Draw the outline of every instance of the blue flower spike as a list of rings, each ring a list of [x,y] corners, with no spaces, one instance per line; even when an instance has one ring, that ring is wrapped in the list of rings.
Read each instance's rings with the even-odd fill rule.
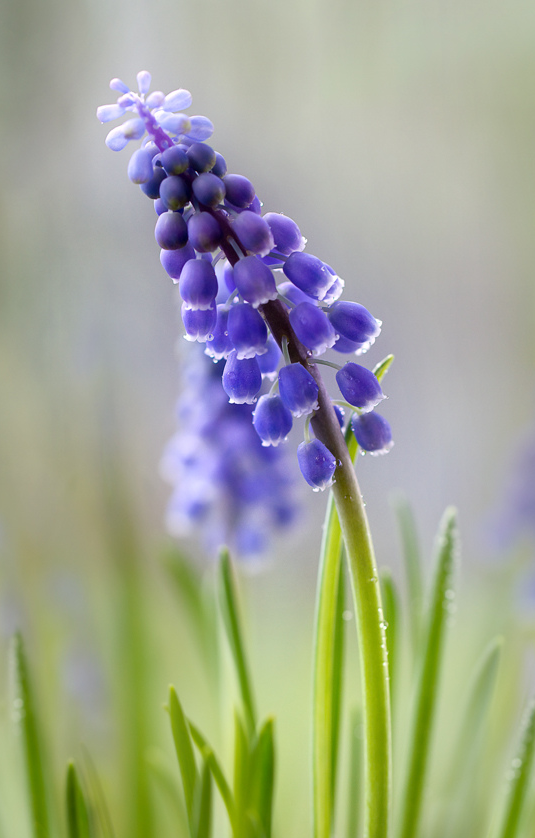
[[[139,144],[128,163],[128,176],[153,203],[156,211],[155,236],[163,268],[177,286],[182,299],[182,315],[187,341],[205,343],[205,354],[225,369],[220,377],[223,398],[235,405],[256,405],[252,425],[264,445],[271,446],[284,442],[294,417],[307,416],[317,437],[299,447],[299,461],[306,480],[317,490],[331,484],[336,463],[333,453],[344,443],[340,434],[340,419],[321,380],[316,359],[332,349],[340,353],[360,355],[370,347],[380,333],[381,323],[360,303],[339,300],[345,284],[330,265],[305,250],[307,242],[295,220],[279,212],[262,213],[262,204],[250,179],[228,170],[226,159],[207,142],[214,130],[209,118],[185,114],[192,104],[191,94],[181,87],[166,95],[160,90],[150,92],[151,78],[147,71],[139,72],[135,90],[119,79],[113,79],[109,86],[118,94],[117,102],[96,109],[101,123],[123,118],[123,123],[109,131],[105,144],[117,152],[136,140]],[[336,379],[345,402],[358,410],[353,422],[361,449],[380,454],[391,447],[391,434],[387,422],[371,412],[384,397],[377,377],[364,367],[349,361],[337,372]],[[266,380],[277,383],[267,396]]]

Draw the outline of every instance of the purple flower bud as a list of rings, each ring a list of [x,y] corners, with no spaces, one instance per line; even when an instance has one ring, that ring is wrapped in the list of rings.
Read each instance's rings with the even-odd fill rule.
[[[312,303],[313,299],[306,294],[289,281],[285,281],[277,285],[278,293],[284,297],[296,306],[304,302]],[[317,305],[319,303],[315,302],[313,304]]]
[[[263,256],[267,255],[274,246],[274,241],[268,224],[262,217],[246,209],[233,220],[233,232],[247,251]]]
[[[224,158],[220,153],[216,152],[216,162],[212,169],[213,174],[217,175],[218,177],[222,178],[226,175],[227,169],[226,162]]]
[[[338,300],[342,293],[345,285],[344,281],[338,276],[334,275],[334,279],[333,283],[329,288],[325,294],[323,298],[322,303],[329,306],[333,304],[337,300]]]
[[[290,311],[289,316],[290,322],[299,340],[317,356],[322,354],[334,345],[337,339],[337,335],[326,314],[319,308],[311,302],[303,302]]]
[[[226,301],[226,300],[231,292],[236,290],[233,268],[229,262],[225,259],[221,259],[216,262],[215,268],[218,279],[222,301]]]
[[[215,217],[208,212],[197,212],[188,220],[188,227],[189,239],[194,248],[200,253],[211,252],[217,248],[221,241],[223,235],[219,224]]]
[[[354,415],[351,421],[351,427],[358,443],[361,449],[374,455],[385,454],[393,447],[392,433],[390,425],[383,417],[375,412],[370,412],[359,415]]]
[[[279,396],[266,394],[260,397],[253,414],[253,424],[256,431],[262,441],[262,445],[267,446],[269,445],[276,446],[281,442],[285,440],[292,427],[292,415]]]
[[[321,260],[314,256],[306,253],[294,252],[288,258],[283,267],[283,270],[288,279],[310,297],[317,299],[322,300],[333,283],[333,277],[326,266]]]
[[[231,403],[241,404],[245,403],[250,404],[254,403],[262,383],[262,378],[258,362],[255,357],[247,359],[238,359],[236,351],[233,351],[229,356],[226,362],[222,377],[223,388],[229,397]]]
[[[160,187],[159,197],[169,210],[176,211],[186,206],[191,201],[191,191],[187,182],[181,176],[171,175],[164,180]],[[162,168],[160,171],[164,171]]]
[[[266,344],[268,333],[266,324],[259,312],[247,303],[241,303],[232,306],[229,312],[228,323],[228,330],[229,338],[236,351],[238,359],[247,359],[267,352]]]
[[[195,310],[204,310],[213,309],[218,290],[217,278],[212,264],[204,259],[192,259],[186,263],[181,273],[179,289],[185,308]]]
[[[151,178],[153,174],[152,156],[146,149],[140,148],[135,151],[131,157],[129,162],[127,171],[129,179],[134,183],[139,184],[148,182]]]
[[[228,203],[237,208],[244,209],[250,206],[255,197],[255,191],[251,182],[245,177],[238,174],[229,174],[223,177],[223,181],[226,189],[226,198]]]
[[[256,307],[277,298],[278,294],[272,271],[256,256],[252,255],[239,260],[234,267],[233,274],[235,284],[242,298]]]
[[[381,322],[374,318],[366,308],[358,303],[342,301],[334,303],[328,311],[327,315],[336,332],[347,339],[357,344],[357,350],[360,354],[370,347],[380,332]]]
[[[160,260],[163,267],[173,281],[178,282],[184,265],[190,260],[195,259],[195,252],[190,243],[181,248],[176,250],[168,250],[162,249],[160,253]]]
[[[187,170],[189,166],[189,161],[187,156],[185,150],[177,146],[173,146],[164,150],[161,155],[161,163],[168,175],[173,175],[178,176]]]
[[[361,409],[365,412],[371,411],[384,397],[378,380],[374,374],[364,367],[353,362],[347,362],[343,368],[336,373],[336,381],[345,400],[350,404]]]
[[[160,189],[162,182],[166,177],[165,171],[160,167],[154,167],[151,178],[147,181],[141,184],[140,183],[140,188],[143,193],[152,200],[156,200],[160,195]]]
[[[163,104],[163,108],[168,111],[177,111],[186,109],[190,107],[192,102],[192,97],[189,91],[185,89],[177,89],[166,95]]]
[[[222,179],[211,172],[206,172],[199,175],[192,183],[192,190],[198,202],[206,206],[215,207],[223,202],[225,195],[225,187]]]
[[[270,212],[264,215],[264,219],[268,224],[273,235],[276,249],[281,253],[288,256],[293,252],[300,251],[304,249],[307,240],[302,236],[298,226],[293,220],[283,214]]]
[[[277,374],[277,370],[282,354],[280,348],[271,334],[269,334],[266,346],[267,346],[267,352],[257,357],[262,376],[270,380],[274,380]]]
[[[158,216],[163,214],[163,213],[167,212],[167,209],[159,197],[154,202],[153,206]]]
[[[301,363],[294,363],[282,367],[279,373],[279,390],[281,398],[293,415],[297,417],[309,413],[318,408],[318,385],[309,371]]]
[[[323,490],[333,484],[333,476],[338,463],[335,458],[322,442],[315,438],[311,442],[303,442],[298,446],[297,453],[299,466],[303,476],[308,484],[313,487],[315,491]]]
[[[195,142],[188,148],[187,155],[189,161],[189,165],[196,171],[200,173],[210,171],[216,163],[216,156],[214,150],[207,144],[200,142]]]
[[[206,309],[189,309],[184,302],[181,308],[182,318],[186,332],[185,338],[189,341],[205,342],[211,338],[216,322],[217,317],[216,306],[212,303],[212,308]]]
[[[216,324],[213,330],[213,337],[206,342],[205,354],[216,360],[226,359],[230,353],[234,348],[230,340],[228,332],[228,320],[229,310],[223,305],[217,305],[217,319]]]
[[[174,250],[184,247],[188,240],[188,230],[187,225],[180,213],[164,211],[158,218],[155,227],[155,237],[158,244],[162,249]]]
[[[338,339],[333,347],[334,350],[343,354],[362,354],[361,348],[361,344],[349,340],[343,336],[339,335]]]
[[[340,426],[343,429],[345,417],[345,413],[342,407],[338,405],[334,404],[333,407]]]

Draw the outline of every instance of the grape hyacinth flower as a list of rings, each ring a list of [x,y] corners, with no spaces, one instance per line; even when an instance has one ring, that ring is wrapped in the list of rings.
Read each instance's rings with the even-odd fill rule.
[[[340,546],[343,542],[354,594],[359,638],[363,699],[365,797],[363,834],[370,838],[382,838],[390,833],[391,757],[390,695],[386,639],[378,574],[365,510],[353,463],[353,442],[346,443],[336,408],[318,368],[322,362],[337,368],[336,380],[350,417],[368,414],[384,396],[379,382],[392,359],[387,359],[372,372],[351,361],[340,367],[319,357],[330,349],[361,355],[377,335],[380,323],[358,303],[336,307],[345,284],[330,265],[304,249],[305,241],[295,221],[271,212],[262,217],[262,205],[250,180],[228,171],[225,159],[206,142],[214,128],[206,117],[185,115],[192,98],[186,90],[149,93],[150,76],[145,70],[137,75],[137,93],[117,78],[109,85],[120,94],[116,103],[98,108],[97,115],[102,122],[133,115],[107,135],[106,144],[117,152],[134,140],[141,142],[128,167],[129,177],[154,204],[161,264],[178,287],[191,260],[207,259],[214,270],[218,289],[192,288],[188,269],[182,315],[188,340],[207,343],[207,352],[216,360],[217,375],[207,404],[205,390],[195,389],[189,444],[176,440],[165,462],[177,463],[176,491],[169,520],[178,530],[184,521],[206,522],[221,485],[236,518],[240,519],[241,505],[258,502],[259,517],[286,510],[284,493],[268,468],[242,468],[236,447],[238,419],[221,418],[223,410],[241,411],[252,434],[257,432],[258,449],[272,466],[294,415],[305,411],[305,441],[299,445],[297,459],[304,479],[317,491],[331,486],[336,515],[327,531],[339,527],[339,548],[323,552],[317,614],[313,729],[314,835],[326,838],[332,833],[334,772],[325,756],[333,753],[332,730],[332,638],[340,565]],[[299,364],[308,376],[282,375],[283,387],[276,377],[267,398],[260,395],[264,376],[276,376],[276,353],[268,353],[268,340],[258,339],[258,318],[251,318],[251,335],[243,319],[235,333],[230,326],[238,306],[247,306],[259,316],[281,351],[281,371]],[[237,551],[250,547],[266,533],[243,526],[233,540]],[[171,219],[159,220],[164,213],[180,213],[185,224]],[[215,266],[224,259],[234,275]],[[243,454],[250,453],[249,443],[242,442]],[[262,370],[263,353],[271,357]],[[218,539],[229,538],[223,526]],[[251,411],[258,398],[254,424]]]
[[[241,559],[257,559],[269,548],[273,532],[286,529],[294,521],[298,511],[291,457],[285,445],[278,448],[264,447],[253,425],[253,405],[230,405],[220,383],[225,362],[214,363],[198,349],[182,353],[184,360],[181,371],[183,385],[177,405],[178,430],[165,449],[160,466],[162,475],[173,487],[166,517],[168,530],[175,537],[189,535],[200,527],[209,553],[215,553],[221,543],[226,543]],[[256,411],[260,406],[265,396],[258,400]]]
[[[161,248],[160,263],[180,289],[185,336],[189,341],[205,343],[208,356],[226,361],[221,383],[231,403],[254,404],[259,394],[263,376],[278,377],[281,405],[296,417],[307,416],[319,441],[328,448],[336,464],[342,460],[335,449],[341,445],[341,428],[315,362],[330,349],[359,355],[366,352],[380,332],[381,323],[360,303],[339,300],[344,284],[330,265],[304,250],[306,241],[295,221],[282,213],[268,212],[263,216],[254,185],[244,175],[228,172],[225,158],[206,143],[214,128],[207,117],[185,115],[192,102],[190,93],[182,88],[165,95],[160,91],[150,92],[150,73],[140,72],[137,93],[117,78],[109,86],[120,94],[115,104],[98,107],[97,116],[104,123],[125,115],[133,117],[109,132],[105,142],[113,150],[120,150],[134,140],[141,141],[128,166],[128,175],[156,205],[155,239]],[[338,370],[336,378],[343,400],[357,414],[371,411],[384,396],[375,374],[351,361]],[[265,444],[271,437],[258,417],[255,425]],[[287,434],[273,433],[273,444],[278,444]],[[285,341],[287,348],[284,359],[279,349]],[[388,451],[387,441],[380,448]]]

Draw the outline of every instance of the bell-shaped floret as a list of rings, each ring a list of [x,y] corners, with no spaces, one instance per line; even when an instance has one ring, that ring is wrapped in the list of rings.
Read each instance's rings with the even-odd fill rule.
[[[337,464],[336,459],[322,442],[317,439],[308,442],[303,442],[298,446],[297,453],[298,461],[301,472],[307,483],[314,488],[315,491],[323,490],[333,484],[333,477]]]
[[[267,255],[274,248],[274,242],[272,234],[268,224],[262,217],[249,210],[245,210],[234,218],[232,227],[235,235],[246,251],[263,256]]]
[[[170,250],[162,249],[160,253],[160,260],[163,267],[169,276],[177,283],[180,278],[182,269],[189,260],[194,260],[196,255],[192,246],[188,243],[183,248]]]
[[[215,271],[211,263],[204,259],[195,259],[187,262],[181,274],[179,288],[185,307],[192,310],[204,310],[213,309],[218,290],[218,285]]]
[[[278,294],[277,289],[272,271],[256,256],[251,255],[239,260],[234,267],[233,274],[235,285],[243,299],[255,307],[277,298]]]
[[[220,153],[216,152],[216,162],[211,171],[216,175],[221,178],[225,177],[227,170],[227,165],[224,157]]]
[[[127,171],[129,179],[136,184],[140,184],[148,182],[152,177],[153,173],[152,154],[144,148],[139,148],[132,155],[129,162]]]
[[[158,217],[155,227],[155,237],[158,244],[161,248],[168,250],[175,250],[184,247],[188,240],[188,230],[187,225],[180,213],[175,212],[164,211]]]
[[[182,318],[186,332],[185,338],[189,341],[207,342],[212,336],[213,330],[216,324],[217,316],[215,302],[210,309],[194,309],[188,308],[184,302],[181,308]]]
[[[296,306],[303,302],[311,303],[312,299],[306,294],[289,281],[284,281],[277,286],[278,293],[288,300],[294,306]],[[316,301],[314,304],[318,304]]]
[[[229,312],[228,321],[228,333],[231,342],[236,351],[238,359],[248,359],[267,352],[266,342],[268,335],[268,331],[265,321],[257,310],[247,303],[240,303],[232,306]]]
[[[262,216],[269,226],[273,235],[276,250],[284,255],[288,256],[293,252],[299,252],[303,250],[306,244],[306,240],[302,235],[295,221],[281,213],[275,213],[271,212]]]
[[[194,142],[188,149],[186,153],[191,167],[199,173],[211,171],[216,162],[216,157],[215,152],[208,144],[201,142]],[[193,117],[191,121],[193,122]]]
[[[333,276],[333,283],[326,292],[322,300],[322,304],[330,306],[342,295],[345,284],[345,282],[330,269],[328,265],[326,267],[330,270]]]
[[[374,374],[364,367],[353,362],[348,362],[336,374],[336,381],[345,400],[350,404],[359,408],[364,412],[369,412],[385,397],[378,380]]]
[[[385,418],[373,411],[359,415],[354,415],[351,421],[352,430],[361,449],[375,455],[386,454],[393,447],[392,433],[390,425]]]
[[[189,166],[189,161],[184,149],[175,145],[164,150],[161,155],[161,163],[168,175],[178,176],[187,170]]]
[[[196,212],[188,221],[188,227],[189,239],[195,250],[201,253],[212,252],[217,248],[221,241],[223,236],[221,228],[216,218],[208,212]]]
[[[277,370],[282,354],[280,349],[273,336],[269,333],[266,345],[267,351],[257,358],[260,368],[263,377],[273,381],[277,375]]]
[[[334,302],[327,313],[329,320],[338,334],[357,345],[356,351],[362,353],[371,346],[381,330],[381,322],[374,318],[366,308],[358,303],[346,301]]]
[[[297,337],[315,356],[319,356],[334,345],[337,339],[336,333],[326,314],[319,308],[311,302],[304,302],[289,311],[289,319]]]
[[[245,403],[250,404],[254,403],[262,383],[262,377],[256,357],[245,359],[238,359],[235,349],[227,359],[222,377],[223,388],[229,397],[231,403],[241,404]]]
[[[284,366],[279,373],[279,393],[284,403],[293,415],[297,417],[309,413],[318,408],[318,385],[309,371],[301,363],[294,363]]]
[[[172,175],[165,178],[160,187],[159,197],[168,210],[176,211],[185,207],[191,201],[191,190],[189,185],[185,179],[179,176]]]
[[[226,199],[228,203],[237,208],[242,209],[248,208],[252,203],[255,197],[255,190],[250,180],[243,176],[238,174],[228,174],[223,177],[223,181],[226,189]]]
[[[149,180],[140,184],[141,191],[148,197],[153,200],[155,200],[160,197],[160,188],[162,183],[166,178],[166,173],[161,167],[157,166],[153,168],[153,173]]]
[[[192,187],[193,193],[198,202],[206,206],[215,207],[223,202],[225,195],[225,187],[222,179],[211,172],[206,172],[201,174],[193,180]]]
[[[280,396],[275,394],[271,395],[267,394],[260,397],[253,414],[253,425],[264,446],[276,446],[285,440],[292,427],[292,414],[284,404]]]
[[[288,258],[283,267],[283,271],[289,280],[309,296],[315,299],[323,300],[324,296],[333,283],[333,276],[325,264],[318,258],[310,254],[298,252],[294,252]]]
[[[227,357],[234,348],[230,340],[228,332],[228,321],[229,309],[224,305],[217,305],[217,318],[211,339],[207,340],[205,352],[207,355],[215,360],[220,360]]]

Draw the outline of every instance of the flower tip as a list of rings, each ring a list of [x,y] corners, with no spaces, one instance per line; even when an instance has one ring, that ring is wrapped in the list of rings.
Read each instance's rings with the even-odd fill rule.
[[[130,88],[119,78],[113,78],[109,84],[110,89],[111,89],[124,94],[130,92]]]
[[[150,87],[151,81],[151,75],[148,71],[145,70],[138,72],[136,78],[140,95],[145,95],[148,91]]]

